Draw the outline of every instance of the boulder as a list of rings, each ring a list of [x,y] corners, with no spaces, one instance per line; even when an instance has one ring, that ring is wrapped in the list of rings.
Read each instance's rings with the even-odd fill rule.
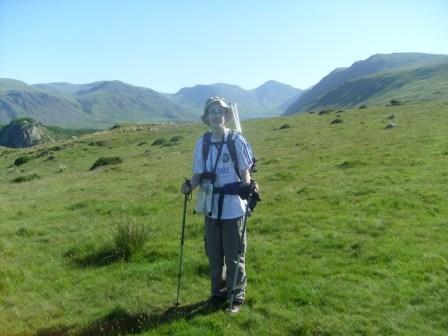
[[[32,119],[28,118],[20,118],[12,121],[7,125],[0,130],[0,145],[2,146],[16,148],[30,147],[38,144],[43,141],[44,134],[43,127],[39,123]]]
[[[390,129],[398,127],[398,125],[393,122],[391,122],[384,128],[386,129]]]

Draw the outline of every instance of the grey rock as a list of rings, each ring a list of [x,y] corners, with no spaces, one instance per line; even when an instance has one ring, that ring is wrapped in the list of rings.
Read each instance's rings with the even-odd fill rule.
[[[398,125],[393,122],[391,122],[384,128],[386,129],[390,129],[398,127]]]
[[[0,145],[2,146],[16,148],[30,147],[39,144],[43,140],[44,134],[43,127],[37,122],[31,119],[27,118],[14,120],[0,130]]]

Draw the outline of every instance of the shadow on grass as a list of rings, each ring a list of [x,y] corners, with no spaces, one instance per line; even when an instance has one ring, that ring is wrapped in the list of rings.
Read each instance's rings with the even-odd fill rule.
[[[120,308],[115,309],[105,316],[93,322],[85,328],[79,331],[71,330],[67,327],[41,330],[37,332],[36,336],[66,336],[70,335],[83,336],[96,336],[101,335],[113,336],[133,334],[137,334],[154,329],[162,325],[180,320],[190,320],[197,316],[207,315],[223,309],[225,305],[210,305],[208,301],[203,301],[189,305],[176,307],[171,307],[163,311],[156,311],[148,313],[143,313],[131,314],[125,310]]]
[[[85,267],[101,267],[109,265],[113,263],[121,261],[125,261],[123,254],[119,251],[115,249],[105,247],[86,255],[79,255],[76,253],[67,252],[64,256],[70,259],[73,264],[78,267],[84,268]]]
[[[94,322],[89,326],[75,335],[82,336],[107,335],[115,335],[138,334],[158,327],[158,326],[179,320],[190,320],[197,316],[210,314],[219,310],[223,309],[223,306],[217,306],[211,305],[206,301],[202,301],[197,303],[185,306],[175,307],[171,307],[164,311],[159,311],[148,313],[131,314],[124,310],[119,308],[116,309],[104,317]]]
[[[68,336],[69,334],[69,328],[65,327],[64,328],[57,329],[59,328],[49,329],[43,329],[37,332],[36,335],[37,336]]]

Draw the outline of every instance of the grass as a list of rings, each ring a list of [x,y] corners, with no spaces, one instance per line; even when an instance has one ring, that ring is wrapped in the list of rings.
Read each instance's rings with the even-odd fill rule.
[[[346,110],[341,116],[345,123],[335,126],[329,125],[335,113],[302,115],[246,122],[244,129],[259,160],[257,176],[262,198],[248,224],[247,272],[248,276],[247,303],[239,315],[235,316],[203,306],[209,292],[206,258],[203,249],[203,226],[201,217],[192,215],[193,202],[189,203],[187,221],[180,309],[175,310],[179,240],[182,215],[183,197],[179,192],[180,184],[191,173],[191,159],[196,139],[206,130],[200,124],[168,125],[136,131],[114,130],[56,143],[60,150],[52,150],[55,160],[37,156],[56,144],[0,152],[0,335],[170,335],[245,335],[446,335],[448,331],[448,246],[447,166],[448,154],[448,103],[421,104]],[[116,257],[113,236],[117,222],[146,223],[150,238],[128,260]],[[116,157],[124,159],[120,165],[89,172],[97,157]],[[38,173],[39,179],[16,184],[10,183],[15,177]],[[10,164],[20,156],[34,157],[25,165],[17,167]],[[174,139],[170,147],[150,145],[157,139]],[[391,112],[400,127],[385,131]],[[128,231],[124,230],[123,240],[129,243]],[[91,146],[104,141],[108,146]],[[278,130],[284,124],[292,126]]]
[[[23,176],[19,176],[13,179],[12,182],[15,183],[21,183],[31,181],[39,178],[39,176],[38,175],[34,173],[35,174],[31,174]]]
[[[31,160],[32,158],[28,156],[22,156],[18,158],[14,161],[14,165],[19,166],[24,164]]]
[[[124,260],[128,260],[134,255],[142,249],[144,245],[149,239],[149,233],[148,229],[144,223],[139,223],[129,219],[125,222],[122,222],[117,225],[113,235],[114,248],[118,255],[120,255]]]
[[[100,167],[106,166],[113,165],[121,164],[123,162],[121,158],[119,157],[99,157],[94,163],[90,169],[90,170],[94,170]]]

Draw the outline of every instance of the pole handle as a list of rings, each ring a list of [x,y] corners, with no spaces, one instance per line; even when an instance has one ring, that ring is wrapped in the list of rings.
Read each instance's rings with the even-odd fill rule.
[[[191,180],[187,178],[185,178],[185,182],[184,183],[189,186],[190,191],[189,192],[185,194],[185,202],[191,200],[192,198],[192,191]]]

